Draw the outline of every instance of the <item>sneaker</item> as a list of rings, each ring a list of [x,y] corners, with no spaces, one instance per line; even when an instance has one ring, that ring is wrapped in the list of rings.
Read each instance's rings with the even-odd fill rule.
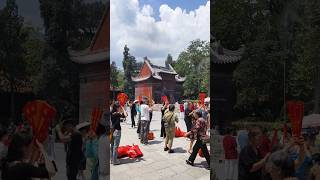
[[[113,164],[113,160],[111,160],[110,163]]]
[[[169,149],[170,148],[166,147],[165,146],[164,151],[168,151]]]
[[[188,160],[186,160],[186,163],[189,165],[194,166],[194,163]]]
[[[173,151],[172,149],[167,152],[169,153],[174,153],[174,149]]]
[[[119,165],[120,163],[120,161],[118,160],[114,162],[113,165]]]

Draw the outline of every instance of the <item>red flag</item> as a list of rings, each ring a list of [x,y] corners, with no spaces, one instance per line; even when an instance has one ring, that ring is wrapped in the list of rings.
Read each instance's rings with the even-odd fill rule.
[[[140,104],[142,101],[142,96],[138,96],[138,100]]]
[[[167,96],[162,96],[161,99],[163,103],[167,102],[168,100]]]
[[[291,122],[292,126],[292,132],[293,136],[299,137],[301,135],[302,121],[304,114],[304,103],[301,101],[289,101],[288,104],[288,116]]]
[[[124,93],[120,93],[117,95],[117,99],[122,107],[123,106],[124,106],[128,98],[128,96]]]

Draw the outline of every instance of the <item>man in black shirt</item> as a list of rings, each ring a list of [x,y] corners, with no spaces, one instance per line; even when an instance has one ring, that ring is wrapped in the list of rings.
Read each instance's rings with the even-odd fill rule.
[[[65,133],[62,133],[61,128],[59,125],[56,127],[59,137],[62,142],[67,144],[66,164],[67,172],[67,176],[68,180],[77,180],[77,177],[79,169],[80,162],[83,158],[84,155],[82,149],[83,142],[81,133],[76,129],[71,120],[64,122]]]
[[[260,141],[262,134],[261,130],[258,128],[253,128],[253,129],[249,131],[248,135],[249,141],[248,145],[243,148],[240,153],[239,158],[239,171],[238,169],[239,176],[238,180],[256,180],[261,179],[261,172],[264,167],[268,157],[269,157],[270,153],[268,153],[265,157],[261,157],[257,151],[257,147]]]

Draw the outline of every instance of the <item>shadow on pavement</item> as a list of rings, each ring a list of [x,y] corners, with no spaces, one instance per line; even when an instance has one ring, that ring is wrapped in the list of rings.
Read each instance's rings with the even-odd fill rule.
[[[150,141],[149,139],[149,143],[148,141],[149,145],[156,144],[160,144],[164,141],[152,140]]]
[[[121,160],[120,158],[120,163],[123,164],[127,164],[131,163],[140,162],[140,161],[145,159],[141,158],[131,159],[129,158],[122,158]]]
[[[194,167],[200,168],[204,168],[208,167],[208,165],[206,161],[202,161],[201,163],[194,163]]]
[[[180,147],[173,149],[175,153],[185,153],[188,152],[184,149]]]

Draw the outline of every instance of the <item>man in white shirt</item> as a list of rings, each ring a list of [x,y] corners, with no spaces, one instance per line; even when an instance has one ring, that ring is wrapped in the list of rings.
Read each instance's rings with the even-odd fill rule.
[[[150,112],[153,110],[146,104],[147,102],[147,98],[144,97],[141,103],[141,129],[140,131],[141,143],[147,145],[148,143],[149,124],[150,118]]]

